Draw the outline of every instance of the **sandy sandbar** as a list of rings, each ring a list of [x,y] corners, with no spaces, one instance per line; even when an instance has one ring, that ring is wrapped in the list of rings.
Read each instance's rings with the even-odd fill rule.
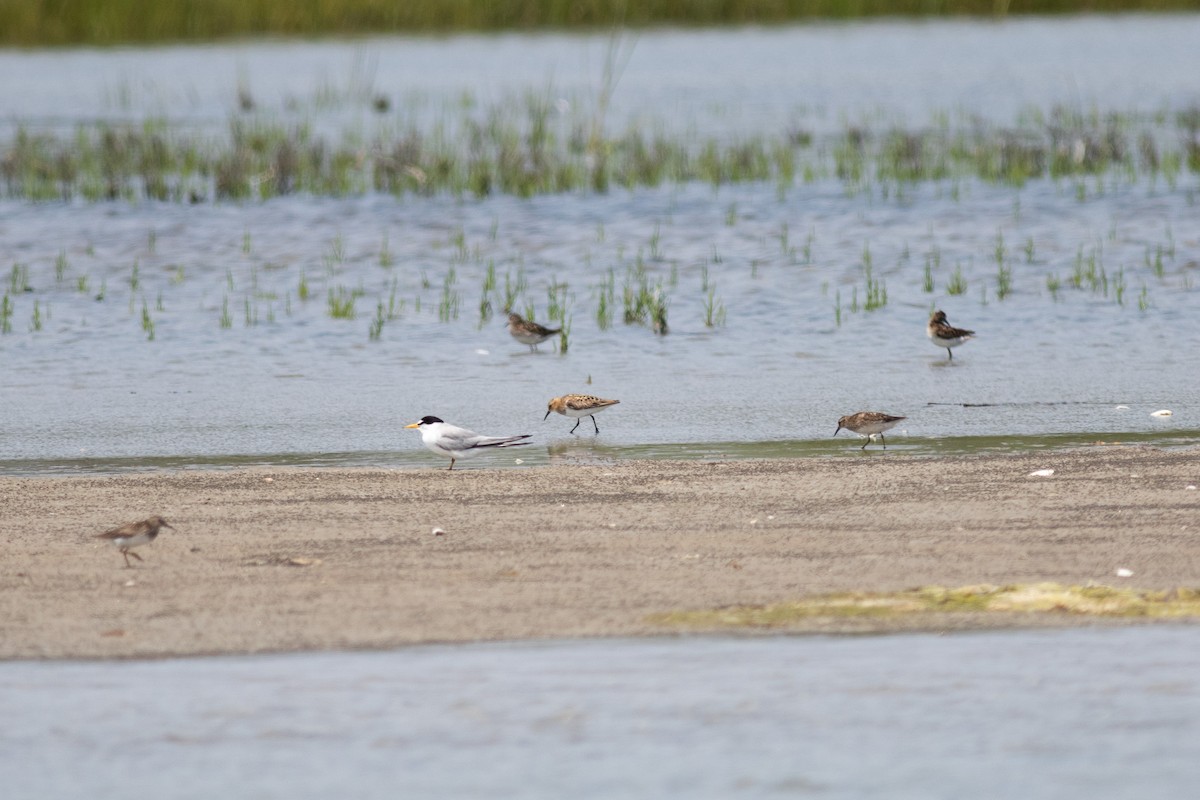
[[[1051,581],[1159,588],[1200,585],[1200,490],[1200,455],[1196,449],[1163,451],[1148,447],[1097,447],[1033,455],[921,458],[878,452],[851,458],[704,462],[651,461],[496,470],[259,469],[94,477],[0,479],[0,533],[6,549],[0,583],[0,658],[106,658],[391,647],[414,643],[561,637],[678,634],[651,618],[669,611],[785,601],[833,591],[902,589],[918,586]],[[787,630],[831,632],[966,629],[1003,626],[1097,624],[1094,618],[1065,615],[956,614],[885,620],[822,618],[799,621]],[[177,527],[140,551],[146,561],[128,570],[118,552],[91,535],[152,514],[162,514]]]

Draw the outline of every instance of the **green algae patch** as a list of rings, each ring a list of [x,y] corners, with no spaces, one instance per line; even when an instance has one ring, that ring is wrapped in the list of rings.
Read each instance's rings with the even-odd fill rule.
[[[956,587],[927,586],[890,593],[856,592],[821,595],[802,600],[768,605],[738,606],[707,610],[676,611],[652,615],[647,621],[662,625],[702,628],[764,628],[783,627],[818,618],[893,618],[910,614],[949,613],[998,613],[1066,614],[1103,617],[1184,618],[1200,616],[1200,589],[1143,590],[1120,588],[1102,585],[1066,586],[1054,583],[999,585],[988,584]]]

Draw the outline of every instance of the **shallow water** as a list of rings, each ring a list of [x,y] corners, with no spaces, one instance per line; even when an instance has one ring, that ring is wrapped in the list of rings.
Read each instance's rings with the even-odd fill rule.
[[[875,20],[699,30],[650,30],[624,34],[615,42],[620,68],[610,113],[616,127],[651,117],[676,130],[756,132],[800,122],[817,130],[839,130],[845,121],[890,120],[924,125],[936,114],[960,110],[1008,124],[1023,110],[1062,104],[1083,110],[1157,111],[1200,103],[1199,15],[1164,14],[983,19]],[[8,111],[0,127],[23,121],[39,126],[73,126],[77,120],[160,117],[223,130],[243,88],[266,111],[318,105],[323,126],[370,119],[370,111],[337,102],[345,94],[374,93],[430,104],[467,95],[482,102],[551,86],[565,97],[594,98],[603,86],[605,62],[615,43],[611,35],[546,33],[412,38],[394,37],[320,41],[261,41],[145,48],[0,50],[0,106]]]
[[[625,640],[417,647],[382,653],[342,653],[128,662],[0,664],[0,775],[8,798],[210,797],[236,786],[239,796],[300,798],[409,796],[546,798],[615,796],[905,798],[980,797],[1020,800],[1082,796],[1101,799],[1190,796],[1200,761],[1200,628],[1158,626],[1127,629],[832,638]]]
[[[27,267],[28,293],[9,280],[12,331],[1,336],[0,473],[18,474],[262,463],[421,466],[437,463],[402,426],[429,413],[488,434],[534,433],[536,446],[493,457],[492,466],[583,459],[860,453],[852,437],[831,440],[839,416],[866,408],[910,417],[888,436],[888,454],[925,454],[1130,441],[1188,445],[1200,435],[1200,326],[1195,324],[1200,248],[1195,223],[1198,176],[1184,171],[1177,182],[1110,175],[1081,181],[1035,181],[1019,189],[967,181],[850,192],[838,181],[674,187],[533,198],[283,197],[259,204],[0,203],[0,267]],[[1177,109],[1200,98],[1199,16],[891,23],[640,34],[614,100],[630,118],[645,115],[704,130],[777,130],[803,104],[835,128],[847,118],[924,118],[938,108],[1010,118],[1020,105],[1091,104],[1118,110]],[[517,65],[499,78],[486,38],[299,43],[0,54],[0,73],[30,79],[0,82],[0,101],[15,119],[57,123],[170,113],[188,127],[226,122],[240,70],[264,99],[319,95],[331,72],[400,93],[419,86],[433,96],[593,85],[605,37],[537,36],[498,39]],[[499,317],[505,281],[527,283],[516,304],[546,320],[551,286],[560,285],[571,328],[567,354],[546,343],[536,354],[510,340]],[[638,263],[668,300],[669,335],[622,323],[622,289]],[[543,422],[547,399],[569,391],[619,398],[622,404],[598,417],[601,435],[557,415]],[[923,335],[932,306],[979,335],[949,359]],[[867,258],[888,292],[886,307],[865,312]],[[329,317],[329,292],[359,293],[353,321]],[[1074,288],[1068,279],[1084,260],[1095,260],[1105,282]],[[997,243],[1012,274],[1012,295],[998,300]],[[615,289],[612,327],[596,318],[609,274]],[[720,73],[687,67],[730,51],[740,54]],[[497,274],[490,319],[479,313],[488,267]],[[392,311],[376,342],[368,334],[380,304]],[[724,324],[705,325],[709,295],[725,311]],[[956,268],[968,281],[965,294],[947,293]],[[312,110],[341,125],[343,106]],[[112,89],[137,75],[135,91]],[[935,288],[924,291],[927,263]]]

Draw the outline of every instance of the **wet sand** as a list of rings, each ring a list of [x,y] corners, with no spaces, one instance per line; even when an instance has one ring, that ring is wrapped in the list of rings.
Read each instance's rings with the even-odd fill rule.
[[[202,471],[108,477],[0,478],[0,535],[6,547],[0,579],[0,658],[108,658],[393,647],[412,643],[680,633],[650,622],[651,615],[669,611],[785,601],[830,591],[903,589],[917,586],[1023,582],[1100,583],[1149,589],[1200,585],[1200,489],[1200,451],[1099,446],[1075,452],[924,459],[877,451],[850,458],[712,462],[651,461],[496,470],[478,462],[460,470],[298,470]],[[1035,615],[954,614],[885,619],[821,618],[802,620],[786,631],[873,632],[1120,623],[1066,614]],[[128,569],[113,546],[91,537],[109,527],[159,513],[178,528],[139,550],[145,560]],[[1055,469],[1051,477],[1031,477],[1030,472]]]

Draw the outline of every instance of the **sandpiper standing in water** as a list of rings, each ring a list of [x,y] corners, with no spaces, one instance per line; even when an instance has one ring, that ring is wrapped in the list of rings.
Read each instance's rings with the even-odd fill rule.
[[[851,415],[840,417],[835,435],[843,428],[867,438],[862,448],[864,451],[875,435],[878,435],[886,450],[886,443],[882,434],[890,429],[907,418],[873,411],[862,411]]]
[[[551,399],[548,404],[548,409],[543,421],[547,420],[551,412],[555,412],[578,420],[569,433],[574,433],[584,416],[592,417],[596,435],[599,431],[594,414],[619,403],[619,400],[601,398],[589,395],[569,394]]]
[[[935,346],[947,349],[949,360],[953,360],[952,348],[958,346],[974,337],[974,331],[954,327],[948,324],[946,314],[942,311],[938,310],[933,312],[927,325],[927,335]]]
[[[127,569],[132,566],[129,560],[131,555],[139,561],[143,561],[142,557],[131,549],[152,542],[158,535],[161,528],[166,527],[175,530],[163,517],[156,515],[141,521],[126,524],[97,535],[94,537],[112,542],[124,556]]]
[[[507,329],[514,339],[523,344],[529,345],[531,350],[536,350],[537,345],[556,335],[561,334],[561,329],[551,329],[529,320],[525,319],[518,314],[509,312],[508,317]]]

